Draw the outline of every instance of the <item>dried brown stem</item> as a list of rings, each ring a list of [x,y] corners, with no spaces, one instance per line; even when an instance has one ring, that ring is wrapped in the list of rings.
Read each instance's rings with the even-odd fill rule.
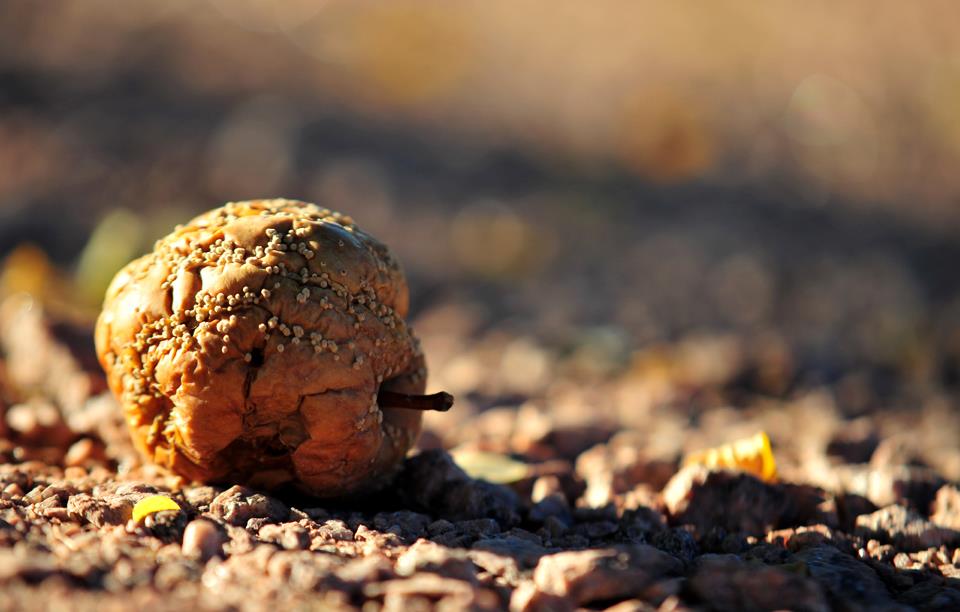
[[[453,396],[445,392],[440,392],[429,395],[411,395],[390,391],[382,390],[378,393],[377,402],[380,408],[395,408],[445,412],[451,408],[454,402]]]

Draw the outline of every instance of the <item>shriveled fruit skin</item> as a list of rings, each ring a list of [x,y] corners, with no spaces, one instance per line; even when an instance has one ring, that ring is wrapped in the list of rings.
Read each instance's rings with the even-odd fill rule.
[[[405,323],[409,297],[404,275],[388,248],[357,227],[349,217],[309,203],[287,200],[232,202],[197,217],[158,242],[153,252],[128,264],[111,282],[96,328],[97,352],[113,392],[120,400],[136,446],[149,459],[195,481],[240,482],[270,488],[289,482],[316,496],[337,496],[376,486],[398,464],[420,434],[421,414],[417,411],[377,407],[377,393],[381,388],[414,395],[424,391],[426,372],[420,345]]]

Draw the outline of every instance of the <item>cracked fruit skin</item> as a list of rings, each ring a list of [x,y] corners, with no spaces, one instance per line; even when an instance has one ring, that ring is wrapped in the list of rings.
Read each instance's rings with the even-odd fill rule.
[[[427,374],[419,343],[405,323],[408,307],[408,290],[403,273],[388,248],[357,227],[349,217],[309,203],[287,200],[261,200],[230,203],[201,215],[159,241],[151,253],[128,264],[111,282],[96,328],[97,352],[113,392],[120,401],[136,447],[146,458],[192,480],[206,482],[241,482],[270,489],[289,483],[315,496],[336,496],[374,488],[389,476],[419,436],[421,411],[377,406],[379,391],[421,395]]]

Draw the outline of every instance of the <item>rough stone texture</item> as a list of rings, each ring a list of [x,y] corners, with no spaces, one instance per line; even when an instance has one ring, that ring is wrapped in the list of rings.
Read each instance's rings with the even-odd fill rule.
[[[957,543],[960,539],[960,532],[948,528],[940,527],[902,506],[894,505],[857,518],[857,533],[865,537],[874,537],[883,542],[888,542],[901,549],[913,551]]]
[[[264,519],[274,522],[284,519],[288,516],[289,510],[283,503],[274,498],[238,485],[236,485],[219,494],[210,504],[210,512],[214,515],[232,525],[245,526],[252,519]]]
[[[528,539],[512,536],[479,539],[471,546],[472,550],[488,551],[502,557],[508,557],[514,559],[518,566],[525,568],[534,567],[540,559],[548,551],[540,544]]]
[[[565,597],[577,604],[626,598],[640,594],[654,581],[662,577],[680,573],[683,565],[675,558],[653,547],[639,546],[557,553],[541,558],[534,572],[534,581],[538,590],[547,594]]]
[[[429,541],[421,539],[396,558],[396,571],[399,576],[409,576],[422,572],[430,572],[471,582],[476,582],[476,566],[471,560],[466,551],[448,548]]]
[[[893,601],[887,589],[874,570],[869,566],[831,546],[811,546],[794,555],[793,559],[802,562],[811,577],[819,583],[833,604],[837,606],[858,607],[865,610],[893,606]]]
[[[287,550],[302,550],[308,548],[311,542],[308,532],[304,527],[295,523],[289,523],[282,525],[269,524],[261,526],[258,532],[258,537],[263,541],[272,542]]]
[[[942,527],[960,531],[960,488],[953,485],[945,485],[938,490],[933,506],[933,510],[930,517],[931,521]]]
[[[67,510],[71,517],[85,520],[98,527],[106,525],[122,525],[131,518],[134,502],[124,499],[98,499],[88,495],[82,494],[73,497],[68,501]]]
[[[102,527],[106,525],[123,525],[131,518],[134,505],[141,499],[155,493],[156,489],[148,485],[122,485],[112,488],[114,492],[106,492],[90,494],[80,494],[71,496],[67,502],[67,512],[71,518],[84,520],[97,527]]]
[[[813,612],[826,612],[831,610],[827,597],[817,582],[785,568],[747,564],[733,555],[705,556],[699,560],[697,569],[689,582],[689,588],[700,600],[712,609],[721,611],[768,610],[791,610]]]
[[[471,479],[455,464],[447,453],[438,450],[423,452],[407,461],[397,479],[399,492],[416,507],[430,510],[434,515],[450,520],[492,518],[506,525],[512,525],[519,521],[519,504],[516,495],[505,487]]]
[[[673,524],[693,524],[700,534],[705,534],[713,527],[756,535],[762,534],[777,524],[788,508],[788,500],[782,489],[774,485],[767,484],[747,474],[721,470],[712,470],[698,466],[682,468],[663,489],[663,500]]]

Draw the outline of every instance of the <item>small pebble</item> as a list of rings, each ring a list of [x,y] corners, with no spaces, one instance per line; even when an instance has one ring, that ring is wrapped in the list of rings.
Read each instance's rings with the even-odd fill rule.
[[[12,483],[3,488],[3,495],[4,499],[9,499],[22,497],[24,493],[21,487],[16,483]]]
[[[95,447],[94,442],[88,438],[84,438],[71,445],[64,457],[64,465],[68,467],[78,467],[83,465],[92,457]]]
[[[182,551],[184,556],[204,562],[215,556],[219,555],[222,551],[223,539],[220,532],[212,521],[204,519],[196,519],[189,523],[184,532],[182,544]]]

